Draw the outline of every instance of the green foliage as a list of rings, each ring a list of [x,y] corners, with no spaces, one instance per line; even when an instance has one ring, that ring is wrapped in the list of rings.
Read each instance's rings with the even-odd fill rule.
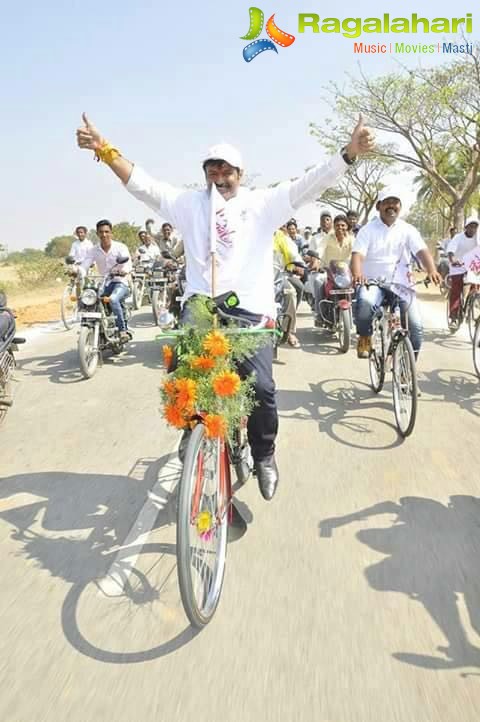
[[[52,238],[46,245],[45,248],[45,254],[52,258],[64,258],[68,255],[73,241],[75,240],[73,236],[63,235]]]
[[[43,255],[36,259],[30,259],[18,265],[17,269],[17,273],[21,287],[28,289],[48,285],[53,283],[58,275],[62,271],[63,267],[62,263],[58,260],[49,258]]]
[[[26,248],[22,251],[18,251],[10,253],[7,257],[6,262],[13,265],[22,264],[36,261],[44,258],[44,253],[42,250],[29,248]]]
[[[138,233],[143,228],[127,222],[120,222],[122,223],[115,224],[112,229],[113,239],[121,242],[127,245],[131,253],[138,247],[139,243]]]

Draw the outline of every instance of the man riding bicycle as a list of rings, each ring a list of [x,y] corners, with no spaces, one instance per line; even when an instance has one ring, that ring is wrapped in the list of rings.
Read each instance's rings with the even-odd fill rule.
[[[387,283],[395,282],[400,283],[396,273],[403,273],[405,277],[405,286],[408,282],[408,270],[411,264],[411,254],[418,256],[430,279],[439,285],[441,277],[437,270],[432,256],[416,228],[399,218],[402,205],[401,200],[402,192],[388,188],[381,191],[378,197],[377,208],[379,215],[361,228],[353,245],[351,266],[354,283],[362,284],[370,279],[382,279]],[[358,291],[356,313],[356,323],[358,336],[357,354],[359,358],[368,358],[371,350],[372,324],[375,313],[385,299],[392,300],[394,295],[392,292],[374,285],[368,287],[361,285]],[[423,327],[416,298],[413,294],[410,301],[401,300],[400,305],[402,316],[407,315],[410,338],[416,357],[420,351],[423,335]]]
[[[450,265],[449,270],[450,290],[449,297],[449,317],[452,322],[456,320],[459,313],[466,269],[462,259],[479,244],[478,236],[479,220],[474,218],[467,218],[463,232],[456,234],[450,242],[447,248],[448,256]]]
[[[120,152],[107,142],[83,114],[84,126],[77,131],[77,141],[80,148],[93,150],[99,159],[106,163],[121,180],[129,192],[179,229],[185,244],[186,270],[186,288],[184,300],[196,295],[211,296],[210,215],[211,191],[217,190],[223,203],[216,208],[217,255],[217,293],[235,291],[239,298],[243,316],[248,315],[254,322],[266,315],[273,318],[275,313],[272,249],[274,231],[303,205],[316,199],[328,187],[335,184],[355,157],[372,151],[374,144],[373,136],[360,119],[347,146],[323,166],[315,166],[298,179],[266,190],[250,190],[240,185],[245,168],[240,153],[230,145],[222,143],[211,148],[201,159],[206,183],[206,190],[198,191],[175,188],[167,183],[156,181],[141,168],[123,157]],[[240,372],[243,376],[255,372],[255,392],[258,403],[248,421],[248,435],[260,490],[266,500],[273,498],[278,482],[278,471],[274,455],[278,419],[272,370],[273,350],[271,345],[261,348],[241,365]]]

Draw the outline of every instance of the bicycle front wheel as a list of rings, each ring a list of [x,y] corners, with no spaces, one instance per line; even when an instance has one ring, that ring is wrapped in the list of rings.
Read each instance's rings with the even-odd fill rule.
[[[206,437],[204,424],[200,423],[193,430],[187,447],[179,491],[177,515],[177,570],[182,603],[188,618],[194,627],[201,628],[211,620],[219,603],[223,582],[226,557],[229,500],[226,481],[228,458],[224,444],[218,439],[210,439]]]
[[[469,329],[470,339],[473,341],[474,336],[478,319],[480,318],[480,293],[475,293],[471,295],[469,301],[467,315],[467,321]]]
[[[393,382],[393,403],[397,427],[401,436],[406,437],[412,433],[415,424],[417,409],[417,385],[415,359],[413,348],[410,339],[405,336],[399,340],[393,352],[392,360]]]
[[[475,371],[480,380],[480,319],[478,319],[476,325],[473,340],[473,360]]]

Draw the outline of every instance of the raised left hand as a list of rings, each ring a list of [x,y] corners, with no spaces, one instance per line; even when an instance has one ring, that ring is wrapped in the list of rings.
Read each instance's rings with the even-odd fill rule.
[[[371,129],[364,125],[363,115],[359,114],[359,119],[352,133],[350,142],[346,147],[347,156],[351,159],[372,152],[375,148],[375,135]]]

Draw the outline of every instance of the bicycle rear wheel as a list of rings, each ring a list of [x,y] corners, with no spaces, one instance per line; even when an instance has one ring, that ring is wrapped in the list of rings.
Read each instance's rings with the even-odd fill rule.
[[[480,319],[477,319],[473,340],[473,360],[475,371],[480,380]]]
[[[463,318],[462,316],[463,300],[461,301],[458,313],[455,319],[450,317],[450,296],[451,288],[449,288],[448,293],[446,297],[446,311],[447,325],[448,329],[452,334],[457,332],[461,325]]]
[[[379,393],[383,388],[385,377],[385,341],[382,324],[378,319],[374,319],[374,324],[372,338],[372,349],[369,355],[369,368],[370,380],[372,388],[375,393]]]
[[[393,352],[392,359],[393,385],[393,402],[396,422],[400,435],[407,438],[412,432],[415,424],[417,409],[417,385],[415,359],[413,348],[410,339],[404,335],[398,342]]]
[[[226,557],[229,500],[227,491],[228,457],[224,444],[218,439],[207,439],[204,424],[200,423],[193,430],[187,447],[180,485],[177,515],[177,570],[182,603],[188,618],[193,626],[201,628],[211,620],[219,603],[223,582]]]

